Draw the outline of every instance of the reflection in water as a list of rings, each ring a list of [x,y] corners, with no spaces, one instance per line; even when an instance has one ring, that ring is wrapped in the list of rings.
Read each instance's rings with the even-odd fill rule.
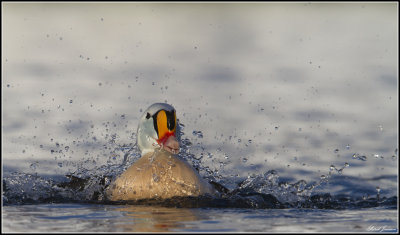
[[[119,223],[113,224],[117,227],[116,230],[118,231],[131,232],[162,232],[173,231],[176,229],[186,227],[181,223],[186,221],[188,222],[204,219],[189,209],[181,208],[167,208],[163,207],[130,205],[125,207],[116,207],[115,210],[119,211],[125,214],[126,221]]]

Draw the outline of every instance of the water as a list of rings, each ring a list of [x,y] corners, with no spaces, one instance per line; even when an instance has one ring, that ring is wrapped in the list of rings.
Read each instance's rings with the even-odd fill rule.
[[[398,229],[398,54],[398,13],[396,3],[311,4],[307,3],[211,4],[142,4],[130,3],[108,4],[10,4],[4,4],[2,27],[4,31],[2,71],[2,175],[3,231],[179,231],[260,231],[283,232],[313,231],[326,232],[390,232]],[[176,108],[179,121],[181,149],[179,156],[189,162],[206,179],[223,185],[227,191],[217,198],[177,198],[165,201],[152,200],[126,203],[110,203],[103,195],[104,188],[140,157],[136,144],[137,123],[142,111],[154,102],[168,102]]]
[[[266,232],[324,232],[328,231],[341,232],[397,232],[397,221],[396,217],[397,211],[380,208],[352,210],[286,209],[251,209],[179,208],[174,208],[125,205],[62,204],[39,204],[41,205],[7,206],[3,208],[3,218],[7,218],[3,223],[3,232],[139,232]]]

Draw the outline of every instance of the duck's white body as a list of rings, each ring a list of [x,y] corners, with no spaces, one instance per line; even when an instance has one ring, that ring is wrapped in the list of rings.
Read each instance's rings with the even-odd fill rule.
[[[213,194],[214,192],[212,187],[200,177],[190,165],[172,154],[164,150],[156,150],[155,152],[147,154],[143,156],[131,166],[116,180],[112,186],[112,193],[111,200],[134,200],[159,197],[163,199],[178,196],[198,196],[204,194]]]
[[[153,198],[170,198],[176,196],[197,196],[207,194],[215,194],[216,192],[210,184],[200,177],[193,167],[175,155],[179,150],[179,144],[175,137],[176,121],[175,110],[171,105],[157,103],[149,107],[144,113],[139,123],[138,132],[138,145],[142,152],[142,157],[139,159],[111,184],[107,192],[109,199],[114,201],[121,200],[135,200]]]

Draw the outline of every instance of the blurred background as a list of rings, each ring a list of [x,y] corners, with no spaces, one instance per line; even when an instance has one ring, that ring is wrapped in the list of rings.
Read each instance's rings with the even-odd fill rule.
[[[301,180],[318,181],[335,168],[342,170],[327,191],[346,192],[362,187],[372,194],[378,186],[383,194],[397,195],[398,146],[398,3],[127,3],[2,3],[2,160],[3,174],[14,172],[55,176],[73,172],[79,168],[94,169],[104,165],[123,162],[123,153],[115,151],[115,146],[127,146],[134,143],[138,119],[148,106],[156,102],[167,102],[175,107],[186,138],[192,143],[191,152],[200,158],[203,165],[216,172],[223,178],[242,178],[263,173],[269,170],[276,170],[281,178],[293,182]]]

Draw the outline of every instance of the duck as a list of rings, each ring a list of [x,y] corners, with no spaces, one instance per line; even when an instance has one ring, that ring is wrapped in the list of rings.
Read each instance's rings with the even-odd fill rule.
[[[123,201],[130,200],[151,199],[155,198],[164,199],[175,197],[179,197],[209,195],[217,195],[218,193],[214,186],[202,178],[199,174],[192,166],[177,155],[180,149],[180,145],[177,136],[177,117],[175,108],[171,105],[164,103],[154,103],[144,111],[139,121],[137,132],[137,145],[141,153],[141,157],[136,161],[111,183],[107,190],[106,194],[109,200],[114,201]]]

